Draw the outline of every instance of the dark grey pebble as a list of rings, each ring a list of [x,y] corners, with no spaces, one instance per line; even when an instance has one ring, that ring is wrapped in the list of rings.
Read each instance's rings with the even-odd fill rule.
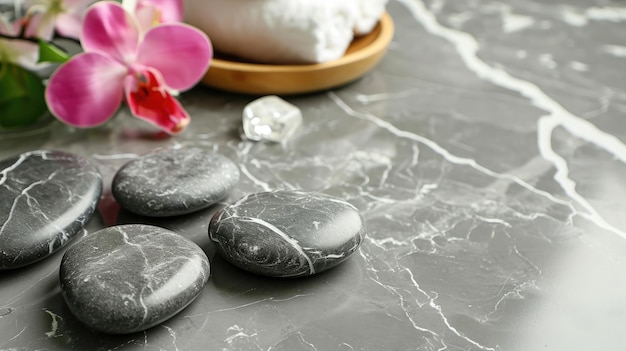
[[[65,152],[39,150],[25,153],[13,158],[0,161],[0,270],[17,268],[33,263],[50,255],[69,242],[81,229],[94,212],[102,191],[101,177],[96,167],[83,157]]]
[[[62,260],[60,270],[61,291],[70,310],[81,321],[92,328],[107,333],[124,334],[144,330],[161,323],[177,314],[194,300],[208,281],[210,272],[209,261],[204,252],[193,242],[171,231],[159,227],[143,225],[124,225],[107,228],[86,236],[67,250]]]
[[[218,211],[211,220],[209,228],[209,236],[215,243],[219,254],[233,264],[245,270],[259,274],[277,277],[294,277],[311,275],[328,269],[337,265],[345,260],[359,248],[365,234],[363,222],[358,210],[352,205],[340,199],[322,194],[297,191],[276,191],[249,195]]]
[[[239,180],[240,173],[237,165],[225,156],[198,148],[183,148],[160,149],[143,156],[126,164],[119,170],[114,178],[112,186],[112,192],[115,198],[122,207],[134,213],[146,216],[163,217],[180,215],[194,212],[207,207],[226,197]]]

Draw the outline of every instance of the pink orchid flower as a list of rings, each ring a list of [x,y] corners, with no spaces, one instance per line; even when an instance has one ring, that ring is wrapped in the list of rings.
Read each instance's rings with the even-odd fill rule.
[[[90,127],[103,123],[113,115],[119,106],[124,96],[132,114],[157,126],[171,134],[179,133],[189,122],[189,116],[177,100],[172,97],[171,92],[189,89],[197,83],[207,70],[212,54],[212,47],[206,35],[193,27],[183,24],[165,24],[154,27],[142,35],[134,18],[117,3],[108,1],[101,1],[92,6],[85,15],[81,41],[84,51],[60,66],[51,77],[45,94],[49,109],[60,120],[78,127]]]
[[[157,25],[167,23],[181,22],[183,19],[183,4],[182,0],[124,0],[122,3],[123,7],[134,13],[138,21],[141,30],[146,31]]]
[[[34,69],[38,68],[38,48],[37,44],[24,40],[17,40],[0,38],[0,63],[11,63],[27,69]],[[21,31],[20,22],[10,23],[2,16],[0,16],[0,34],[15,38]]]
[[[88,6],[97,0],[31,0],[27,1],[28,11],[27,15],[28,23],[26,32],[26,36],[40,38],[46,40],[52,40],[55,28],[60,35],[72,38],[78,39],[80,35],[82,20]]]

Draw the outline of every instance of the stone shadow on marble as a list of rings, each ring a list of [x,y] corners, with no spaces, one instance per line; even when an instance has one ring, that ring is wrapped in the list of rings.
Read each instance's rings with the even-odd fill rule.
[[[34,262],[28,265],[22,267],[0,271],[0,283],[4,283],[13,280],[24,280],[28,281],[31,278],[41,277],[44,271],[46,271],[53,267],[58,269],[61,260],[66,250],[81,239],[84,235],[84,231],[83,233],[79,233],[73,238],[63,247],[56,251],[51,255]]]
[[[46,274],[51,269],[56,269],[56,273],[55,277],[58,276],[58,270],[62,258],[66,250],[83,238],[98,229],[101,224],[99,217],[94,213],[82,229],[63,246],[53,253],[46,257],[34,262],[29,265],[13,269],[0,271],[0,285],[14,280],[29,281],[40,278]],[[0,293],[2,293],[2,289],[0,289]]]
[[[0,283],[9,282],[13,280],[28,280],[28,278],[38,276],[49,266],[58,266],[63,255],[66,249],[73,244],[73,241],[64,248],[43,259],[22,267],[1,271],[0,276]]]
[[[351,258],[337,266],[314,275],[291,278],[282,278],[259,275],[248,272],[233,265],[220,256],[216,255],[211,261],[212,274],[211,279],[212,284],[216,290],[235,295],[249,295],[259,297],[269,297],[277,299],[291,297],[298,294],[304,294],[308,292],[316,291],[325,286],[334,286],[341,288],[346,286],[357,287],[363,277],[361,268],[356,257]]]
[[[160,328],[161,324],[155,326],[147,330],[128,334],[109,334],[100,332],[93,329],[84,324],[73,315],[64,300],[59,287],[55,294],[48,299],[45,303],[46,308],[53,313],[58,313],[56,320],[57,324],[55,333],[48,338],[45,345],[41,345],[44,349],[61,350],[69,349],[84,350],[108,350],[117,349],[124,346],[139,345],[143,346],[148,345],[151,339],[158,339],[169,336],[167,328]],[[170,323],[169,320],[164,323]]]

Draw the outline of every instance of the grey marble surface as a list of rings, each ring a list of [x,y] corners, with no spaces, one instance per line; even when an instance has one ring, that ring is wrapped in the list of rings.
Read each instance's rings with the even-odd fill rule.
[[[325,193],[348,200],[360,210],[369,231],[359,251],[343,264],[327,272],[304,279],[280,280],[258,277],[239,270],[217,257],[205,230],[218,205],[193,215],[170,219],[146,219],[116,209],[116,204],[105,196],[84,235],[113,223],[153,223],[179,232],[204,248],[211,261],[211,279],[193,304],[172,319],[146,332],[114,337],[90,331],[72,317],[62,300],[58,280],[60,253],[25,269],[2,273],[0,280],[0,349],[5,350],[473,350],[622,350],[626,340],[623,330],[626,320],[626,184],[626,5],[625,1],[573,0],[568,2],[391,0],[388,8],[396,24],[396,34],[386,57],[376,69],[356,83],[328,92],[286,99],[303,110],[303,127],[284,144],[253,143],[239,138],[242,108],[255,97],[231,95],[200,87],[180,97],[194,118],[188,130],[176,138],[157,138],[123,112],[113,122],[91,131],[75,130],[56,124],[38,134],[1,138],[0,155],[4,157],[33,149],[54,148],[90,156],[100,167],[107,188],[114,172],[124,163],[160,146],[191,145],[222,153],[238,163],[242,176],[227,202],[257,191],[297,188]]]

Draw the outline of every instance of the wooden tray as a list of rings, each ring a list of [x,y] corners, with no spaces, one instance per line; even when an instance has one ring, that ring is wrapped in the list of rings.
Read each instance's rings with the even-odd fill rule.
[[[385,13],[372,32],[364,36],[355,38],[347,50],[346,54],[340,59],[318,64],[290,65],[280,65],[262,64],[227,60],[219,58],[214,58],[209,69],[201,82],[211,87],[232,92],[263,95],[268,94],[277,94],[284,95],[308,93],[328,89],[348,83],[362,76],[373,68],[384,55],[394,33],[394,24],[390,15]]]

